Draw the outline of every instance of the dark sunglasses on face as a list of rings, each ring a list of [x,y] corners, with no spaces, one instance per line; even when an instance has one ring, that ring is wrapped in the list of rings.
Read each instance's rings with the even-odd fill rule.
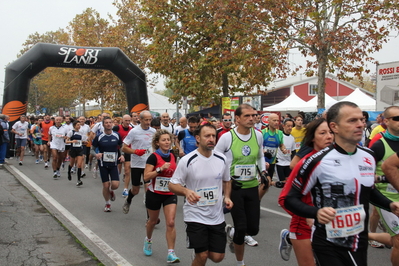
[[[390,117],[387,119],[392,119],[394,121],[399,121],[399,116],[392,116],[394,117]]]
[[[233,120],[231,119],[223,119],[223,122],[231,122]]]

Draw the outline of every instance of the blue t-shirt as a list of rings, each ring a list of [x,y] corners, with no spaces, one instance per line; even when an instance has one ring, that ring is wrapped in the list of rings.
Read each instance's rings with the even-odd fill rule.
[[[102,153],[103,155],[102,159],[99,162],[101,166],[110,166],[117,165],[117,160],[119,157],[119,149],[122,145],[122,141],[118,133],[113,131],[112,132],[112,133],[108,135],[104,133],[102,133],[94,138],[92,145],[97,148],[98,148],[99,153]]]

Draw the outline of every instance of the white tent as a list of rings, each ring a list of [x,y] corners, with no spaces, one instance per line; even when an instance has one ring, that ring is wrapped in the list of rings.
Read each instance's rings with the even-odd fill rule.
[[[366,94],[362,92],[359,88],[356,88],[352,93],[341,100],[339,101],[349,101],[355,103],[364,111],[376,111],[376,100],[372,98]]]
[[[264,111],[302,111],[307,108],[307,103],[299,97],[293,92],[293,93],[284,100],[281,102],[277,104],[263,108]]]
[[[325,104],[326,110],[338,101],[332,98],[332,97],[325,93]],[[317,112],[318,99],[318,95],[317,95],[306,103],[310,106],[314,108],[312,112]]]
[[[176,104],[173,104],[169,102],[168,98],[162,95],[156,93],[150,90],[148,90],[148,94],[150,110],[161,114],[165,112],[169,113],[170,118],[176,111]],[[184,110],[180,109],[179,110],[180,113],[184,112]]]

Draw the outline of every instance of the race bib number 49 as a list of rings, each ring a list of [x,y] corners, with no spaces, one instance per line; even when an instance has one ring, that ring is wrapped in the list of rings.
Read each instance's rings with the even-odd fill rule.
[[[365,230],[364,222],[365,220],[366,214],[364,210],[363,205],[356,205],[358,206],[353,206],[341,208],[336,209],[336,215],[334,219],[330,223],[326,224],[326,230],[327,238],[339,238],[352,236],[360,233]]]
[[[218,186],[214,186],[216,187],[210,187],[197,189],[196,192],[200,197],[200,199],[197,203],[198,206],[201,206],[214,205],[217,203],[218,199]]]

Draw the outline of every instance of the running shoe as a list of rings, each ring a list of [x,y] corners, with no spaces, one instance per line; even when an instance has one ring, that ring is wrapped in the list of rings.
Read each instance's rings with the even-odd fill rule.
[[[111,212],[111,205],[110,204],[106,204],[104,210],[104,212]]]
[[[60,178],[61,176],[60,172],[61,171],[57,170],[57,177]]]
[[[88,164],[85,164],[85,169],[88,169]]]
[[[152,242],[147,241],[145,237],[144,242],[144,244],[143,251],[146,256],[151,256],[152,254]]]
[[[86,175],[84,172],[81,174],[81,178],[84,178]]]
[[[57,177],[57,173],[58,172],[54,171],[53,176],[54,179],[58,178]]]
[[[63,161],[61,165],[62,169],[66,168],[65,167],[64,163]]]
[[[115,197],[116,199],[115,194],[113,190],[110,190],[110,194],[111,198],[110,199],[111,201],[115,201]]]
[[[253,240],[252,236],[247,235],[244,237],[244,241],[247,245],[252,246],[258,246],[258,242],[254,239]]]
[[[80,180],[79,179],[76,185],[76,186],[80,186],[83,185],[83,182]]]
[[[174,263],[178,263],[180,262],[180,258],[176,256],[175,252],[169,252],[167,258],[167,263],[170,264]]]
[[[37,165],[39,162],[38,158],[35,162]]]
[[[76,172],[76,168],[74,167],[71,168],[71,173],[74,174]]]
[[[233,252],[234,254],[234,246],[233,239],[230,234],[232,229],[233,229],[233,226],[229,224],[227,224],[225,228],[226,233],[227,237],[227,241],[229,248],[232,254]]]
[[[69,156],[65,158],[65,162],[69,162],[70,161],[70,157]]]
[[[128,194],[128,189],[124,189],[122,193],[122,195],[125,199],[127,197],[129,193]]]
[[[45,162],[44,168],[47,169],[49,167],[48,162]]]
[[[384,244],[381,243],[377,241],[373,240],[370,240],[368,241],[370,246],[374,248],[383,248],[385,247]]]
[[[290,254],[292,249],[292,245],[288,243],[287,238],[289,234],[289,232],[287,229],[283,229],[280,234],[280,238],[279,251],[281,256],[283,260],[288,261],[290,257]]]
[[[23,165],[22,161],[19,161],[19,165]]]
[[[130,207],[131,203],[128,203],[127,199],[126,197],[123,207],[123,212],[124,214],[128,214],[129,212]]]
[[[39,158],[42,163],[43,160],[43,156],[41,155],[39,155]]]

